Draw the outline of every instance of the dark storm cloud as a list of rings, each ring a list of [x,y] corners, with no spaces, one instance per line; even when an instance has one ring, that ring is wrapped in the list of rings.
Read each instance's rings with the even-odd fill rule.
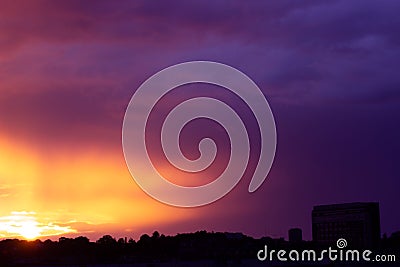
[[[319,98],[346,97],[374,97],[378,95],[392,95],[394,86],[399,83],[399,79],[393,80],[397,70],[399,54],[398,50],[399,40],[397,33],[400,23],[396,11],[400,7],[397,1],[376,2],[318,1],[290,2],[282,1],[241,3],[228,1],[217,1],[213,4],[185,1],[170,3],[154,3],[124,1],[114,4],[107,1],[92,3],[73,1],[58,3],[50,1],[39,1],[18,6],[13,2],[4,2],[1,11],[2,21],[0,30],[3,34],[3,49],[4,57],[22,45],[27,49],[36,43],[57,45],[74,44],[77,51],[72,55],[77,61],[86,60],[98,65],[106,64],[84,56],[97,48],[100,55],[112,54],[106,68],[98,67],[98,73],[109,73],[111,68],[118,69],[132,66],[132,61],[123,66],[123,58],[138,58],[138,62],[150,61],[146,65],[153,69],[159,66],[161,61],[163,66],[172,61],[176,62],[191,59],[209,58],[233,63],[248,72],[272,92],[284,98],[297,97],[297,92]]]

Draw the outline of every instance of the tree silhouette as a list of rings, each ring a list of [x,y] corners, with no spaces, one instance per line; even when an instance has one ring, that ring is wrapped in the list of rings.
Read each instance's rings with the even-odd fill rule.
[[[106,246],[114,245],[118,242],[110,235],[104,235],[104,236],[97,240],[96,243],[103,245],[108,245]]]
[[[157,239],[161,236],[160,235],[158,231],[154,231],[152,235],[152,239]]]

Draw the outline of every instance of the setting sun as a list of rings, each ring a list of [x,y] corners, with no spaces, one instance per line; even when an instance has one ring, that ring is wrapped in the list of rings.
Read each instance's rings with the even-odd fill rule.
[[[33,239],[39,237],[41,233],[41,231],[37,225],[37,222],[29,220],[27,221],[21,222],[19,232],[19,234],[23,237],[27,239]]]
[[[42,237],[58,235],[68,233],[75,232],[75,230],[69,227],[55,225],[51,223],[41,223],[37,220],[35,212],[24,212],[26,211],[18,212],[15,211],[9,216],[0,217],[0,237],[21,237],[25,239],[30,240]]]

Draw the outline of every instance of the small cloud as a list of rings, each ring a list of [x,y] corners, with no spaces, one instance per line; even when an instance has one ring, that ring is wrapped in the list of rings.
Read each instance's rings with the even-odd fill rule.
[[[35,215],[36,213],[32,211],[12,211],[11,214],[14,215]]]

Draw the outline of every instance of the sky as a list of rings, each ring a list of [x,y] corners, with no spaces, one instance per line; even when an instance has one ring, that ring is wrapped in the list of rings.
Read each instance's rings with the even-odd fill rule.
[[[138,238],[141,234],[156,231],[167,235],[198,230],[240,232],[253,236],[287,237],[287,230],[294,227],[303,228],[304,239],[311,239],[311,210],[314,205],[361,201],[376,201],[380,203],[382,234],[400,230],[400,217],[398,213],[400,174],[398,164],[400,157],[400,78],[398,74],[400,58],[399,1],[176,1],[167,3],[162,1],[39,1],[0,1],[0,238],[18,237],[42,239],[84,235],[96,240],[104,234]],[[178,208],[158,202],[142,191],[132,178],[124,160],[121,137],[123,118],[130,99],[140,85],[153,74],[171,65],[194,60],[208,60],[227,64],[245,73],[259,86],[269,103],[274,115],[277,129],[277,149],[274,163],[266,181],[256,192],[249,194],[247,190],[259,152],[259,142],[251,114],[234,96],[213,86],[191,85],[180,88],[168,95],[154,112],[153,158],[161,162],[161,172],[170,173],[170,180],[189,186],[207,183],[222,170],[229,154],[226,135],[219,125],[203,119],[183,129],[181,138],[183,151],[190,157],[196,157],[198,140],[209,135],[221,142],[216,161],[208,175],[188,177],[168,167],[157,141],[157,134],[163,114],[184,99],[205,95],[219,98],[230,104],[247,122],[252,144],[249,166],[240,182],[229,194],[214,203],[199,208]]]

